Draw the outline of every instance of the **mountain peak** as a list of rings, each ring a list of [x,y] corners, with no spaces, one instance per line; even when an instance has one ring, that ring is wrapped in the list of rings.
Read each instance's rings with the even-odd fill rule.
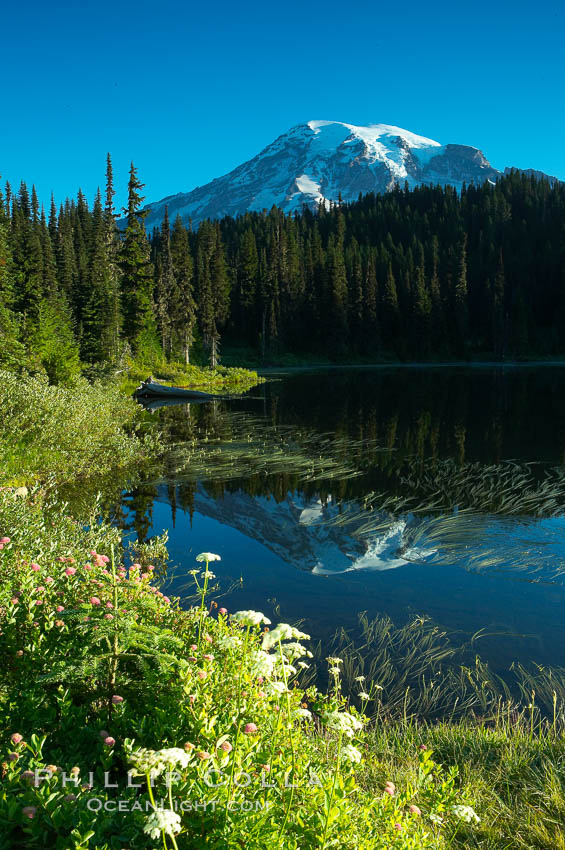
[[[397,185],[413,187],[424,184],[452,185],[460,189],[463,183],[496,180],[500,175],[477,148],[456,144],[445,145],[396,126],[378,123],[361,126],[338,121],[312,120],[295,126],[272,142],[256,156],[227,174],[189,192],[175,195],[149,205],[146,223],[149,229],[161,224],[166,203],[172,219],[179,213],[186,223],[190,219],[196,224],[205,219],[239,215],[247,211],[261,211],[276,206],[286,211],[300,210],[305,205],[315,209],[319,203],[327,204],[341,196],[344,201],[356,200],[360,193],[389,191]]]
[[[397,126],[379,123],[364,125],[354,125],[336,121],[315,120],[307,122],[307,126],[317,134],[324,131],[327,126],[338,125],[347,129],[352,136],[356,136],[365,139],[369,142],[374,143],[382,137],[401,138],[412,148],[441,147],[440,143],[435,141],[413,133]]]

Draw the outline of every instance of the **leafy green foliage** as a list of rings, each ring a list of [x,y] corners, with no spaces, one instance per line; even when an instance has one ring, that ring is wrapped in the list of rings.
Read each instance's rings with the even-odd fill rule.
[[[0,424],[0,454],[1,460],[0,481],[4,483],[29,484],[35,482],[49,483],[53,486],[99,477],[114,469],[125,468],[143,461],[158,447],[154,438],[139,438],[133,433],[139,409],[131,399],[124,396],[114,384],[97,382],[92,384],[79,377],[72,386],[50,386],[46,379],[2,371],[0,375],[0,404],[3,414]]]

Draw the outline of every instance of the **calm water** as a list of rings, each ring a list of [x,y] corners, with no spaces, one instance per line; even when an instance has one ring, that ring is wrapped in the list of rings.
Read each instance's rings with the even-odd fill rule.
[[[237,584],[222,601],[231,610],[255,608],[285,620],[304,618],[312,635],[326,640],[338,626],[356,627],[358,611],[389,615],[399,626],[415,614],[425,614],[464,641],[482,628],[487,633],[475,647],[496,669],[505,669],[513,660],[565,665],[565,367],[415,367],[343,369],[271,374],[267,383],[238,399],[203,404],[162,407],[154,413],[171,446],[164,473],[127,494],[122,507],[125,528],[145,538],[168,529],[172,566],[168,580],[170,592],[185,596],[196,553],[209,550],[223,557],[214,567],[223,591]]]

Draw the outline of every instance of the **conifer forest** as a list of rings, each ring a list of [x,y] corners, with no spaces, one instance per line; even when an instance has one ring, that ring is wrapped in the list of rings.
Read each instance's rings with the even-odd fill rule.
[[[141,179],[131,164],[126,208],[115,209],[112,164],[108,154],[105,189],[90,205],[80,190],[75,199],[47,205],[23,182],[17,190],[7,184],[0,200],[0,363],[43,367],[54,382],[66,380],[86,365],[117,362],[124,352],[143,357],[217,363],[224,346],[252,351],[258,362],[269,363],[286,352],[336,361],[514,359],[565,355],[565,185],[514,172],[494,183],[464,186],[460,193],[449,187],[426,186],[410,190],[398,187],[386,194],[360,196],[357,201],[286,214],[275,208],[217,221],[188,222],[166,216],[159,229],[146,233]]]

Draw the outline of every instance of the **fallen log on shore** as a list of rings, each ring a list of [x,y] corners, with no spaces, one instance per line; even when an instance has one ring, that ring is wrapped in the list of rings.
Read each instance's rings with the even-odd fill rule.
[[[161,384],[150,376],[150,377],[141,383],[134,392],[134,396],[142,398],[176,398],[190,400],[196,400],[207,401],[222,398],[221,396],[204,392]]]

